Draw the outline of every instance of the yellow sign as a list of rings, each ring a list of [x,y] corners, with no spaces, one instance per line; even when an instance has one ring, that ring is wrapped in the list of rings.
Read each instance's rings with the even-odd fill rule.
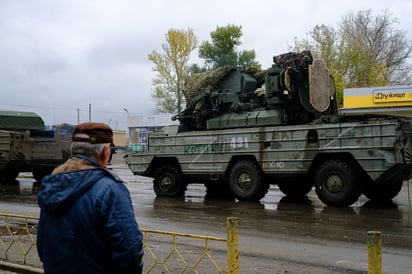
[[[354,88],[346,89],[344,91],[344,97],[343,101],[344,103],[343,107],[347,109],[356,108],[370,108],[393,107],[401,107],[412,106],[412,86],[387,86],[385,87]]]
[[[373,97],[373,101],[377,103],[395,102],[399,102],[412,101],[412,91],[410,90],[390,90],[386,91],[378,90],[374,90]]]

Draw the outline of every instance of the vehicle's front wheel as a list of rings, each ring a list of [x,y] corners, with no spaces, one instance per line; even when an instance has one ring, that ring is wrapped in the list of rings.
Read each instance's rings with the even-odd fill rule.
[[[182,173],[174,165],[170,164],[166,164],[161,166],[155,171],[154,176],[153,187],[154,191],[157,196],[162,196],[175,197],[184,195],[188,186],[183,182]]]
[[[330,159],[321,164],[316,173],[315,178],[315,184],[316,192],[320,200],[328,206],[346,207],[356,202],[361,194],[361,183],[357,181],[357,177],[359,177],[354,167],[353,167],[346,161],[339,159]]]
[[[244,159],[235,163],[231,169],[229,173],[229,184],[232,191],[234,195],[238,200],[245,201],[258,201],[264,197],[269,189],[269,185],[265,179],[263,174],[256,162],[248,159]]]

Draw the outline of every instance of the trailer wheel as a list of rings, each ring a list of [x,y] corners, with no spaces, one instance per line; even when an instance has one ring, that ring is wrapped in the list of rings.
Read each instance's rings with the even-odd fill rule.
[[[317,195],[320,200],[328,206],[346,207],[356,202],[361,194],[361,184],[357,182],[357,173],[353,167],[348,162],[338,159],[332,159],[324,162],[318,169],[315,176],[315,186]]]
[[[229,173],[229,184],[232,191],[235,197],[236,198],[241,201],[258,201],[264,197],[269,189],[269,185],[265,179],[263,174],[256,162],[249,160],[245,159],[239,161],[234,164]]]
[[[286,195],[292,197],[302,197],[309,193],[312,189],[314,185],[312,181],[310,180],[306,182],[284,182],[278,183],[278,186],[281,192]]]
[[[175,197],[184,195],[188,186],[183,182],[182,173],[173,165],[169,164],[165,164],[157,169],[154,174],[153,187],[154,191],[157,196],[162,196]]]
[[[362,192],[368,199],[376,201],[387,201],[391,200],[398,195],[398,194],[401,190],[403,185],[403,181],[401,180],[387,181],[380,182],[378,183],[371,180],[369,180],[363,185],[363,189]]]

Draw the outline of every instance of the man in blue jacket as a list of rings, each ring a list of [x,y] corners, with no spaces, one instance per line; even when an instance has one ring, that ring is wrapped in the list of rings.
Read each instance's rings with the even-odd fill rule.
[[[111,128],[105,124],[99,123],[84,123],[76,126],[72,139],[72,157],[63,164],[55,169],[52,174],[44,178],[38,193],[38,203],[41,209],[37,235],[37,247],[39,256],[43,264],[45,274],[58,273],[141,273],[143,252],[142,235],[136,222],[129,191],[119,177],[106,169],[110,156],[111,145],[113,141],[113,134]]]

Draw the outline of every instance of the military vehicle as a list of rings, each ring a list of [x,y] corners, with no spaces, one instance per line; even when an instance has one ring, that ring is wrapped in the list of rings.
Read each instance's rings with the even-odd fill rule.
[[[70,153],[71,138],[74,127],[68,124],[55,125],[52,129],[46,131],[44,122],[40,116],[33,112],[7,111],[0,111],[0,182],[6,184],[12,184],[17,183],[15,180],[20,172],[32,172],[34,178],[39,182],[57,166],[70,157]]]
[[[398,194],[404,181],[411,177],[412,156],[411,151],[412,137],[411,120],[405,117],[399,117],[359,114],[342,116],[336,104],[334,81],[321,60],[313,60],[310,52],[282,54],[274,57],[273,65],[262,74],[233,67],[223,67],[212,73],[195,74],[185,85],[186,98],[191,98],[186,109],[174,117],[179,120],[180,125],[166,126],[148,136],[148,152],[128,154],[126,160],[129,168],[136,175],[153,177],[153,188],[157,196],[183,196],[189,183],[204,183],[208,194],[229,192],[237,199],[243,201],[258,201],[265,196],[271,184],[276,184],[284,194],[300,198],[315,188],[318,197],[325,205],[343,207],[350,206],[357,201],[361,194],[373,200],[390,200]]]

